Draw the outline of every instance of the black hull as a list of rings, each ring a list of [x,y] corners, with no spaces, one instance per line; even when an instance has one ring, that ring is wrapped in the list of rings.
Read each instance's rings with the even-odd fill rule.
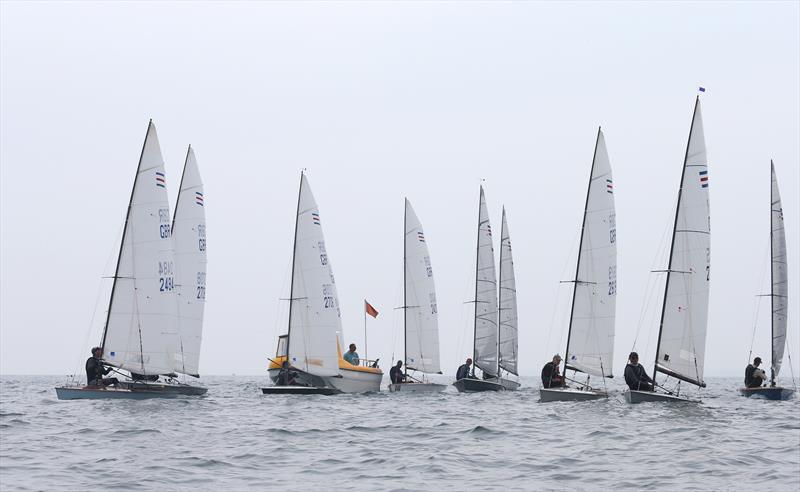
[[[333,388],[323,387],[290,386],[271,386],[262,388],[262,394],[269,395],[285,395],[289,394],[298,395],[323,395],[327,396],[339,393],[339,391]]]
[[[493,381],[468,378],[463,378],[453,383],[453,384],[459,392],[467,393],[493,391],[505,391],[506,389],[503,385]]]

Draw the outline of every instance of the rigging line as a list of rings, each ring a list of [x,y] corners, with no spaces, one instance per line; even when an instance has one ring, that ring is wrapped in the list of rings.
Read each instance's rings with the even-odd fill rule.
[[[562,296],[562,290],[560,287],[561,282],[559,282],[559,286],[556,290],[556,296],[553,308],[546,342],[544,346],[547,351],[550,347],[550,343],[556,324],[556,320],[559,310],[559,302]],[[574,233],[573,238],[571,242],[572,246],[566,256],[561,270],[560,277],[564,278],[566,275],[572,259],[575,257],[574,252],[580,248],[579,239],[582,228]],[[563,325],[561,322],[559,325]]]
[[[761,296],[756,296],[754,302],[754,313],[752,323],[753,327],[747,361],[749,363],[752,357],[753,348],[756,334],[761,302]],[[763,285],[766,274],[767,267],[766,269],[767,258],[769,257],[768,253],[771,248],[771,241],[768,241],[763,258],[761,270],[761,278],[758,284],[760,290]]]

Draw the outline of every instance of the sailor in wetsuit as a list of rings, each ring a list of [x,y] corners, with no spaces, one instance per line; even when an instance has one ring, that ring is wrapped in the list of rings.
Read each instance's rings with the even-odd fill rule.
[[[748,388],[759,388],[766,380],[766,375],[764,371],[758,367],[762,361],[760,357],[756,357],[753,362],[753,364],[748,364],[745,371],[745,386]]]
[[[464,379],[470,377],[470,368],[472,364],[472,359],[467,357],[465,364],[463,364],[458,368],[456,376],[456,380]]]
[[[559,372],[559,366],[562,359],[557,353],[553,358],[552,361],[545,364],[541,372],[541,378],[543,387],[548,388],[565,386],[565,381]]]
[[[629,362],[626,366],[624,373],[624,378],[626,383],[631,390],[646,391],[654,391],[654,381],[647,375],[645,370],[638,362],[639,358],[637,352],[631,352],[629,356]]]
[[[297,372],[290,370],[290,365],[288,360],[284,360],[276,383],[277,386],[283,386],[296,385]]]
[[[102,386],[115,385],[119,382],[117,378],[105,378],[104,376],[113,370],[109,367],[105,367],[102,361],[103,349],[100,347],[96,347],[92,348],[92,356],[86,362],[85,366],[87,377],[87,386]]]
[[[403,373],[402,368],[403,362],[399,359],[396,365],[390,369],[390,379],[393,384],[399,384],[405,382],[405,377]]]

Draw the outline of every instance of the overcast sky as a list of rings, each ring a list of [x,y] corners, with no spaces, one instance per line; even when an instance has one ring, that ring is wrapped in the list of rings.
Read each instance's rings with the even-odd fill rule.
[[[706,375],[741,375],[753,332],[756,295],[768,292],[769,162],[773,157],[784,201],[790,269],[789,351],[800,360],[800,6],[797,2],[627,3],[431,3],[1,2],[0,125],[0,372],[7,374],[69,374],[79,367],[99,340],[113,272],[125,213],[148,119],[154,119],[161,142],[173,206],[187,144],[194,146],[205,185],[208,239],[208,285],[201,374],[265,374],[266,357],[274,355],[277,335],[285,332],[294,217],[299,173],[305,167],[323,216],[327,247],[338,285],[346,340],[356,342],[364,356],[362,299],[366,296],[381,314],[369,323],[369,357],[380,357],[385,369],[401,352],[402,246],[403,197],[409,197],[426,231],[437,287],[443,369],[449,375],[471,353],[473,284],[478,187],[482,179],[495,231],[505,204],[514,248],[519,303],[521,372],[533,375],[554,352],[564,352],[572,286],[558,282],[572,278],[590,164],[598,125],[604,128],[615,182],[619,259],[615,374],[620,374],[634,341],[650,372],[665,277],[649,270],[665,268],[679,180],[695,96],[700,85],[709,161],[712,237],[712,276]],[[769,302],[763,298],[755,341],[756,354],[769,359]]]

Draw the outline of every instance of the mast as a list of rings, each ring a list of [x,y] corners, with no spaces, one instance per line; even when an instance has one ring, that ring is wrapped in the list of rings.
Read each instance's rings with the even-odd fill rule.
[[[597,147],[599,143],[599,139],[601,134],[601,127],[598,127],[595,149],[593,155],[589,178],[587,188],[585,204],[581,230],[579,244],[578,254],[574,279],[573,284],[573,292],[569,323],[568,328],[568,334],[564,360],[564,376],[566,373],[569,362],[569,349],[575,305],[575,300],[577,292],[577,287],[579,283],[579,274],[581,255],[581,247],[583,243],[589,200],[597,153]],[[579,370],[575,368],[571,368],[575,371]]]
[[[658,337],[656,348],[653,375],[654,382],[658,371],[658,355],[660,347],[667,301],[667,297],[673,261],[673,257],[681,200],[683,189],[690,144],[699,102],[699,96],[696,96],[696,100],[688,138],[686,148],[680,183],[671,243],[669,259],[668,263],[661,317],[660,319]],[[701,385],[698,381],[696,384]]]
[[[300,187],[299,185],[294,237],[293,241],[292,256],[292,261],[289,298],[289,313],[287,329],[286,354],[286,361],[291,365],[289,358],[290,357],[289,346],[291,338],[292,303],[294,300],[294,273],[296,257],[297,234],[300,210],[300,199],[302,194],[303,180],[304,174],[301,170]]]
[[[407,302],[407,250],[406,245],[407,221],[408,199],[405,197],[404,206],[403,239],[403,324],[404,346],[403,360],[404,376],[407,376],[408,371],[407,358],[407,311],[408,307]]]
[[[151,118],[148,123],[148,127],[142,147],[133,185],[125,218],[123,229],[115,271],[111,294],[110,294],[106,320],[103,332],[101,347],[104,352],[108,326],[112,310],[112,306],[118,278],[119,276],[119,270],[122,254],[131,213],[132,204],[136,189],[136,186],[147,141],[153,124]]]
[[[501,305],[503,272],[502,264],[503,260],[503,239],[505,235],[505,228],[506,224],[505,215],[505,209],[503,205],[502,211],[500,252],[499,261],[500,269],[498,281],[498,294],[497,327],[498,332],[497,353],[497,377],[500,378],[500,347],[502,342],[501,335],[502,335],[500,314],[502,309]]]
[[[774,237],[774,213],[773,209],[774,203],[774,187],[772,183],[774,179],[774,163],[771,159],[770,199],[770,310],[771,332],[770,344],[771,348],[771,366],[770,385],[775,386],[774,362],[775,356],[774,344],[775,334],[775,329],[774,300],[775,296],[774,287],[774,249],[773,245]]]

